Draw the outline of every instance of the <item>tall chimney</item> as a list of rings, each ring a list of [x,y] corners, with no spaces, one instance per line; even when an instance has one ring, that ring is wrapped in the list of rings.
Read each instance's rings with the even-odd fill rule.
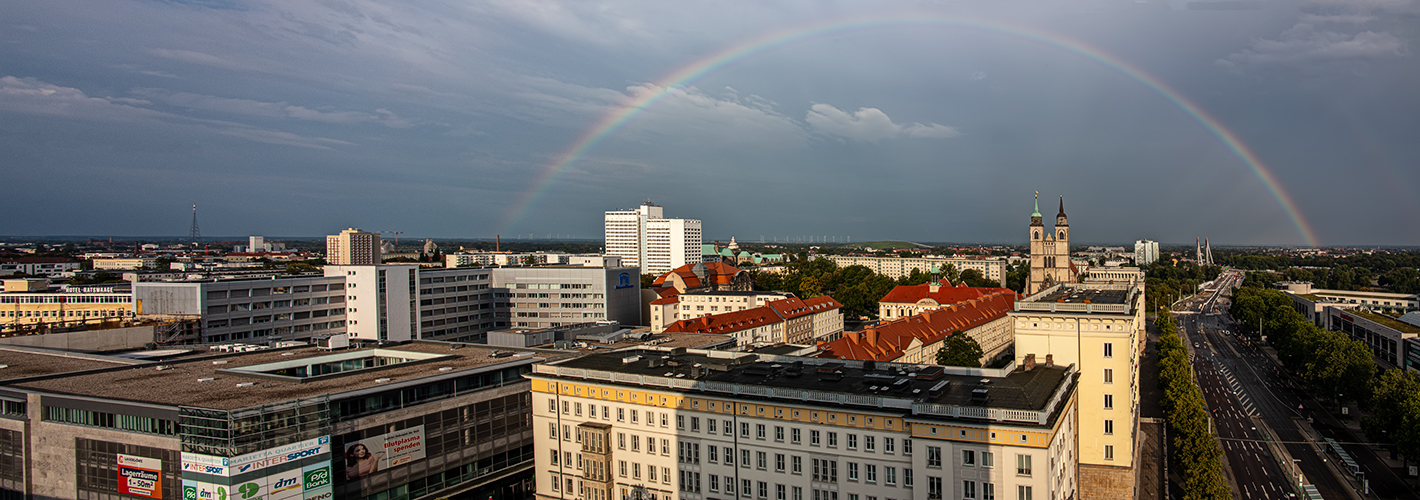
[[[1053,354],[1047,354],[1045,360],[1045,366],[1049,367],[1053,367],[1054,366],[1053,361]]]
[[[501,235],[495,235],[495,252],[500,252],[501,250]]]
[[[875,328],[869,328],[864,330],[864,340],[867,344],[872,345],[876,345],[877,341],[877,332]]]
[[[1036,365],[1036,357],[1034,353],[1026,355],[1023,361],[1023,371],[1031,371]]]

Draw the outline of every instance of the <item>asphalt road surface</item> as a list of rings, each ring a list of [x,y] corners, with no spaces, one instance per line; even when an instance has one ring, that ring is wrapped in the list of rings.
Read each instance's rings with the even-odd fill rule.
[[[1344,443],[1363,441],[1364,436],[1354,436],[1332,415],[1306,394],[1299,382],[1260,349],[1253,340],[1238,335],[1226,311],[1229,291],[1242,280],[1225,274],[1215,289],[1176,306],[1186,344],[1193,356],[1194,366],[1210,412],[1214,415],[1216,431],[1236,481],[1235,497],[1245,499],[1284,498],[1294,490],[1295,474],[1299,473],[1327,499],[1351,499],[1355,488],[1337,476],[1330,463],[1335,458],[1311,443],[1302,429],[1307,426],[1307,418],[1314,418],[1312,426],[1323,435]],[[1365,445],[1344,445],[1346,449],[1370,479],[1374,497],[1420,500],[1419,496]],[[1287,467],[1285,455],[1279,460],[1268,445],[1284,446],[1296,465]]]

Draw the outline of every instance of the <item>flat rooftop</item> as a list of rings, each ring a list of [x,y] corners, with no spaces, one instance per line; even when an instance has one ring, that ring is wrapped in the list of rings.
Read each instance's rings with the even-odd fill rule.
[[[669,351],[637,349],[592,354],[556,363],[557,367],[603,371],[615,373],[810,391],[891,398],[918,403],[1035,411],[1043,411],[1061,385],[1069,382],[1067,367],[1038,365],[1030,371],[1018,369],[1003,377],[987,377],[947,373],[941,366],[878,363],[874,370],[864,369],[865,363],[817,358],[798,358],[803,364],[782,361],[760,361],[756,353],[723,353],[728,357],[691,352],[673,355]],[[985,398],[980,398],[978,389],[985,389]],[[742,391],[738,397],[748,397]]]
[[[417,342],[409,344],[380,347],[381,352],[447,356],[424,363],[402,363],[383,368],[360,370],[308,380],[292,377],[288,380],[237,373],[244,367],[294,362],[306,358],[316,358],[377,349],[358,349],[329,351],[314,347],[255,351],[225,356],[212,356],[163,362],[164,370],[156,370],[157,364],[147,364],[130,368],[16,383],[12,387],[46,392],[174,406],[188,406],[230,410],[324,394],[336,394],[448,373],[439,370],[448,366],[455,372],[520,360],[528,358],[559,359],[573,354],[478,345],[431,342]],[[527,357],[492,357],[493,351],[527,353]],[[238,386],[239,383],[254,383],[249,386]],[[391,379],[387,382],[375,381],[384,378]]]
[[[733,337],[728,335],[687,333],[660,333],[653,334],[642,340],[626,338],[613,343],[607,344],[585,340],[578,341],[587,343],[588,347],[570,349],[582,353],[597,353],[620,349],[635,347],[652,346],[667,348],[703,349],[710,346],[726,342],[733,342]],[[552,344],[546,344],[537,348],[552,349]]]
[[[1066,286],[1059,289],[1047,295],[1026,300],[1034,302],[1083,304],[1087,303],[1124,305],[1128,296],[1128,290],[1121,290],[1076,288]]]
[[[7,365],[0,369],[0,382],[39,376],[133,365],[143,363],[125,359],[44,349],[13,346],[0,346],[0,365]]]

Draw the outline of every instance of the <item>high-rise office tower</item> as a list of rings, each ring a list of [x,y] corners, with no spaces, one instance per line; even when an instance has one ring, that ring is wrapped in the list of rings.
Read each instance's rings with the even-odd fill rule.
[[[648,201],[638,208],[605,212],[605,254],[620,256],[625,267],[640,267],[643,273],[662,274],[681,266],[700,262],[702,248],[701,221],[694,219],[668,219],[664,217],[663,208]]]

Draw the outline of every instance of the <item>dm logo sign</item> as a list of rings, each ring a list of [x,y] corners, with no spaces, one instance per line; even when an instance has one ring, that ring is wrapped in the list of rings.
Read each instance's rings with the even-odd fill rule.
[[[630,288],[634,286],[631,281],[631,276],[627,272],[623,272],[619,274],[617,284],[615,288],[618,289]]]

